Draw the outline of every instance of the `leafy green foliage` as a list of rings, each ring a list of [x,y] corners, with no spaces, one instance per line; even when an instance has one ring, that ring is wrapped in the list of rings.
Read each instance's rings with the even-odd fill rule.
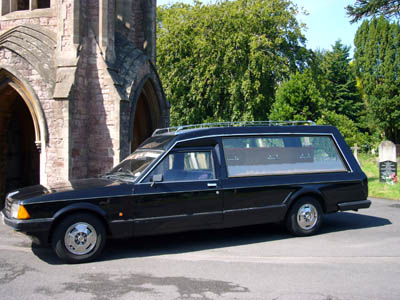
[[[296,73],[289,80],[282,83],[279,87],[276,94],[276,100],[272,107],[270,115],[270,120],[315,120],[319,118],[324,101],[313,79],[311,71],[307,69],[302,73]]]
[[[336,125],[350,144],[374,143],[384,137],[400,144],[400,24],[391,24],[382,17],[363,22],[355,37],[355,60],[351,62],[349,55],[350,48],[337,41],[330,51],[312,53],[304,48],[305,39],[301,32],[302,27],[295,18],[297,9],[289,0],[244,0],[224,1],[213,4],[203,5],[200,1],[190,5],[180,3],[157,8],[157,20],[158,68],[167,98],[171,104],[171,125],[219,121],[262,120],[269,118],[275,120],[315,120],[320,124]],[[352,11],[359,14],[359,18],[373,14],[393,15],[400,1],[357,0]]]
[[[326,52],[320,65],[322,72],[321,80],[322,82],[321,87],[322,91],[321,92],[326,102],[326,108],[339,114],[347,116],[351,120],[356,121],[360,115],[364,107],[361,96],[357,88],[356,76],[355,75],[350,64],[350,59],[349,52],[350,48],[344,45],[339,41],[337,41],[332,47],[332,51]]]
[[[356,0],[353,6],[349,5],[346,7],[347,13],[351,18],[352,16],[351,23],[356,22],[360,20],[364,17],[376,16],[380,16],[380,15],[388,17],[396,16],[400,16],[400,0]]]
[[[337,127],[346,140],[346,142],[349,146],[353,146],[355,144],[362,145],[369,144],[371,140],[368,134],[360,132],[360,131],[356,123],[350,119],[345,115],[339,114],[333,111],[329,110],[324,110],[321,112],[321,116],[316,122],[317,124],[322,125],[331,125]]]
[[[300,26],[295,18],[296,8],[289,0],[235,0],[206,5],[196,2],[193,6],[180,3],[176,5],[157,7],[158,26],[157,43],[158,69],[167,98],[171,104],[171,124],[199,123],[211,121],[259,120],[266,120],[273,101],[277,83],[288,77],[290,73],[303,66],[308,52],[303,46],[304,40]]]
[[[355,66],[357,75],[360,79],[360,84],[365,94],[370,123],[370,127],[377,128],[381,131],[381,135],[390,140],[396,143],[400,143],[400,25],[397,23],[390,23],[384,17],[368,21],[364,21],[356,33],[355,42]]]
[[[370,139],[367,133],[362,133],[358,123],[364,107],[361,96],[357,89],[357,81],[350,64],[349,53],[349,48],[342,45],[339,40],[333,47],[332,51],[320,52],[314,53],[314,58],[309,68],[302,73],[297,73],[290,78],[290,80],[283,82],[279,87],[276,94],[276,100],[272,108],[270,119],[281,120],[313,120],[322,125],[332,125],[337,127],[345,137],[346,141],[349,145],[369,143]]]

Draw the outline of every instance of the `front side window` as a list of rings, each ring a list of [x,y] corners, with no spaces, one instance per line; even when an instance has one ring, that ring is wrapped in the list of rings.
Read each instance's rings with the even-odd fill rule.
[[[214,169],[213,167],[211,151],[184,151],[180,152],[173,152],[166,156],[160,163],[146,178],[144,182],[151,182],[154,175],[162,175],[162,181],[166,182],[183,181],[195,181],[213,179],[215,178]]]
[[[243,137],[227,138],[223,139],[223,145],[228,174],[229,177],[255,176],[268,175],[293,174],[320,173],[333,172],[345,172],[347,169],[337,149],[333,140],[330,136],[276,136],[264,137]]]

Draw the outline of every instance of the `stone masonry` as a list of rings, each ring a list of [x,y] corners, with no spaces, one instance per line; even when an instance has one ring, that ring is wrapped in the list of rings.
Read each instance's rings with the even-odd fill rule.
[[[35,0],[0,0],[0,147],[0,202],[7,192],[7,149],[11,147],[7,142],[8,127],[15,114],[7,103],[12,97],[24,102],[32,116],[35,144],[40,153],[38,182],[47,185],[76,178],[95,176],[108,170],[131,152],[133,147],[143,140],[143,134],[139,137],[133,134],[135,119],[146,113],[151,125],[151,130],[169,125],[169,105],[165,98],[156,70],[155,29],[156,0],[49,0],[45,1]],[[139,101],[144,101],[145,111],[135,110]]]

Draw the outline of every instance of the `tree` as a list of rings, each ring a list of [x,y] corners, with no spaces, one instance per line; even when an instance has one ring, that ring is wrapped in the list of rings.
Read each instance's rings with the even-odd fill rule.
[[[339,114],[344,115],[351,119],[352,121],[356,121],[360,115],[363,109],[363,104],[361,96],[358,91],[356,77],[351,67],[349,55],[350,47],[343,45],[340,41],[336,41],[331,50],[324,53],[320,67],[322,71],[321,82],[321,93],[326,102],[326,108]]]
[[[338,40],[333,47],[332,51],[318,51],[314,53],[313,58],[308,68],[291,76],[290,80],[283,82],[279,87],[276,94],[276,100],[272,107],[270,119],[277,120],[312,120],[321,125],[332,125],[337,127],[341,132],[349,145],[353,145],[354,143],[365,144],[371,140],[366,132],[362,133],[361,127],[359,123],[364,107],[361,97],[357,89],[357,81],[349,60],[349,48],[343,45]]]
[[[158,69],[167,98],[171,104],[171,124],[199,123],[210,121],[260,120],[266,119],[274,99],[276,85],[302,66],[308,51],[303,47],[305,40],[301,32],[301,27],[295,18],[297,9],[289,0],[236,0],[204,5],[197,1],[193,6],[180,3],[169,6],[160,6],[157,11],[158,23],[157,43]]]
[[[308,69],[301,73],[297,72],[287,81],[282,83],[279,87],[276,94],[276,100],[272,107],[270,118],[272,120],[316,120],[320,118],[322,108],[325,102],[321,95],[313,78],[312,72]]]
[[[370,126],[378,127],[384,137],[396,143],[400,143],[400,25],[397,23],[390,23],[383,17],[379,17],[381,18],[364,21],[357,31],[355,39],[355,66],[357,75],[360,79],[360,84],[365,94],[368,111],[374,123]]]
[[[376,16],[381,16],[391,17],[395,16],[396,17],[400,16],[400,0],[357,0],[353,6],[349,5],[346,8],[348,16],[352,17],[351,22],[352,23],[356,22],[360,20],[365,17]]]
[[[346,142],[349,146],[356,144],[361,145],[370,144],[372,140],[368,133],[364,132],[364,133],[360,131],[356,123],[345,115],[339,114],[333,111],[326,109],[322,109],[320,118],[315,122],[319,125],[331,125],[337,127],[341,133],[344,137]]]

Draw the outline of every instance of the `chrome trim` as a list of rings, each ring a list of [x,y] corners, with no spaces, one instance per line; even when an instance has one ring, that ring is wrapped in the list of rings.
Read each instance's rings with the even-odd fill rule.
[[[19,193],[19,191],[13,191],[15,192],[11,192],[6,195],[6,198],[10,198],[15,195]]]
[[[309,120],[303,121],[272,121],[247,121],[225,122],[207,123],[186,125],[169,127],[156,129],[153,133],[152,136],[164,134],[175,133],[175,134],[181,132],[179,131],[194,129],[214,128],[235,127],[263,126],[288,126],[311,125],[317,125],[314,121]]]
[[[135,218],[134,220],[135,224],[137,222],[153,220],[161,220],[175,218],[180,218],[197,216],[210,215],[221,214],[224,212],[222,211],[218,211],[216,212],[207,212],[188,214],[172,215],[156,217],[140,218]]]
[[[289,192],[288,195],[287,195],[282,203],[285,204],[286,204],[286,202],[290,199],[294,192]]]
[[[299,227],[304,230],[312,230],[315,226],[317,223],[319,217],[318,212],[314,205],[310,204],[311,203],[306,203],[300,207],[297,213],[296,219]]]
[[[240,212],[247,211],[262,210],[266,209],[283,208],[287,206],[283,204],[278,205],[274,205],[258,207],[243,208],[237,209],[225,210],[223,211],[224,215],[225,213]]]
[[[341,147],[338,146],[338,143],[334,135],[333,134],[329,134],[331,135],[333,139],[337,149],[339,149],[340,153],[342,157],[345,161],[347,165],[347,166],[351,173],[353,173],[354,172],[349,163],[341,148]]]
[[[95,229],[91,224],[84,222],[79,222],[70,226],[66,231],[64,237],[64,245],[67,251],[75,255],[83,255],[87,254],[92,251],[95,247],[99,238]]]
[[[337,173],[349,173],[349,171],[347,170],[340,171],[334,170],[330,171],[313,171],[303,172],[281,173],[259,174],[239,175],[232,176],[228,176],[228,178],[250,178],[254,177],[275,176],[302,175],[318,174]]]
[[[108,223],[111,225],[112,224],[124,223],[133,222],[136,220],[132,219],[119,219],[117,220],[112,220]]]
[[[12,196],[13,196],[19,193],[19,191],[13,191],[15,192],[11,192],[6,195],[5,201],[4,205],[5,211],[9,217],[11,214],[11,209],[13,202]],[[18,203],[17,199],[16,202]]]
[[[171,191],[163,192],[145,193],[139,193],[133,196],[142,196],[159,195],[171,194],[182,193],[190,193],[203,192],[214,193],[215,191],[216,190],[209,189],[203,188],[205,189],[187,190],[176,190],[172,192]]]

